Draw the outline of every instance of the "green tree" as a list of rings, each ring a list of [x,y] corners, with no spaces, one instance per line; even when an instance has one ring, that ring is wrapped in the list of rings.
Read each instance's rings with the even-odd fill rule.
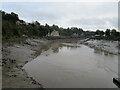
[[[98,35],[103,36],[104,34],[104,32],[99,30],[98,31],[97,29],[95,33]]]
[[[105,36],[110,36],[110,29],[106,29],[105,34]]]
[[[114,29],[112,29],[111,32],[111,36],[115,36],[113,37],[117,36],[117,31]]]

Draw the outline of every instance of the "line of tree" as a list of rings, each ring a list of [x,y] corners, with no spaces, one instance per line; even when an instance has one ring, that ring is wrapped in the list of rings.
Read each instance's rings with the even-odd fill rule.
[[[7,38],[15,36],[19,37],[24,36],[32,37],[33,36],[38,36],[40,37],[47,36],[47,34],[52,32],[54,30],[59,31],[60,35],[63,36],[70,36],[74,33],[78,34],[79,36],[83,31],[84,33],[83,29],[75,27],[65,29],[65,28],[58,27],[58,26],[53,24],[52,26],[47,25],[49,24],[43,25],[42,25],[37,21],[35,21],[31,23],[27,23],[24,21],[19,19],[18,15],[16,13],[12,12],[10,14],[3,11],[0,11],[0,12],[2,15],[2,33],[3,37],[7,37]]]
[[[95,34],[96,32],[96,36],[93,38],[99,39],[103,39],[116,40],[120,40],[120,32],[116,31],[116,29],[113,29],[109,30],[111,29],[106,29],[106,31],[105,32],[101,30],[96,30]]]
[[[81,36],[88,37],[89,35],[89,37],[97,35],[103,36],[104,35],[108,37],[110,37],[111,36],[117,38],[115,37],[119,37],[119,31],[118,33],[115,29],[109,30],[111,29],[106,29],[106,31],[104,32],[100,30],[96,30],[96,32],[90,31],[85,31],[81,28],[73,27],[69,28],[68,26],[68,28],[64,28],[60,27],[59,26],[54,24],[51,26],[47,24],[43,25],[41,25],[38,21],[30,22],[32,23],[27,23],[23,20],[20,20],[18,14],[14,13],[15,12],[7,13],[1,10],[0,12],[2,15],[2,36],[6,38],[17,37],[33,37],[35,36],[40,37],[44,37],[48,35],[48,33],[50,34],[51,32],[55,30],[56,31],[58,31],[60,36],[74,36],[72,35]]]

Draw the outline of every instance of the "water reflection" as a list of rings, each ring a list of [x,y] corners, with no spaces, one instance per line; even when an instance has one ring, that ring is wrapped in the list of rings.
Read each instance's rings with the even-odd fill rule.
[[[63,47],[67,47],[67,49],[71,49],[72,50],[73,49],[74,50],[78,48],[80,48],[80,43],[79,45],[75,43],[74,44],[70,43],[62,43],[61,46]]]
[[[54,53],[58,53],[59,51],[59,47],[55,47],[57,48],[52,48],[52,49]]]
[[[64,43],[60,44],[62,43],[58,43],[53,46],[55,47],[51,47],[51,48],[53,51],[53,53],[58,53],[60,49],[61,50],[64,46],[65,47],[69,50],[69,49],[73,50],[72,49],[74,50],[81,47],[80,46],[80,45],[73,44],[69,43]],[[50,49],[50,46],[49,47],[48,45],[46,50]],[[51,44],[51,46],[52,46],[52,45]]]
[[[89,88],[113,88],[117,87],[112,83],[112,78],[117,76],[118,66],[117,68],[118,63],[117,58],[118,60],[117,55],[113,55],[103,51],[95,49],[92,49],[88,47],[83,45],[79,45],[75,43],[55,43],[45,47],[47,51],[45,51],[39,56],[34,60],[31,62],[27,63],[24,67],[27,73],[31,76],[37,81],[47,88]]]
[[[113,57],[115,55],[111,53],[109,53],[109,52],[98,49],[95,48],[94,51],[94,53],[102,55],[109,56]]]

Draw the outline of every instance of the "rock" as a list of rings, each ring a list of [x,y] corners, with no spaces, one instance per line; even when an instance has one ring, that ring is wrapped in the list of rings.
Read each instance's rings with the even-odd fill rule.
[[[25,61],[25,64],[29,62],[27,61]]]
[[[16,60],[11,60],[11,63],[15,63]]]
[[[17,67],[16,68],[20,69],[24,66],[20,64],[15,66]]]
[[[13,77],[17,77],[17,75],[12,75]]]
[[[8,67],[9,69],[11,68],[9,67]]]

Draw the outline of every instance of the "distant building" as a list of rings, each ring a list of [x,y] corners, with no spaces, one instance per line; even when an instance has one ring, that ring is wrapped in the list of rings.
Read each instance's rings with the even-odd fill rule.
[[[101,36],[99,35],[94,35],[97,36]]]
[[[18,25],[23,24],[19,21],[17,21],[16,24]]]
[[[27,35],[23,34],[22,37],[29,37]]]
[[[84,36],[84,33],[81,33],[81,36]]]
[[[55,30],[50,33],[49,32],[47,36],[60,36],[58,31]]]
[[[49,34],[48,32],[47,36],[51,36],[50,32]]]
[[[79,36],[79,34],[77,33],[73,33],[73,36]]]
[[[20,25],[25,24],[27,24],[25,22],[21,20],[20,22],[20,20],[15,22],[17,23],[15,24],[19,25],[22,24]]]

